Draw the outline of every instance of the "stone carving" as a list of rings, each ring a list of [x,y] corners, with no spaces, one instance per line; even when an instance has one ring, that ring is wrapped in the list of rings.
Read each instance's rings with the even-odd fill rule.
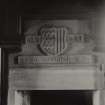
[[[65,21],[61,20],[51,20],[49,21],[35,21],[35,24],[34,21],[30,22],[30,25],[28,22],[28,25],[24,33],[25,37],[25,44],[22,45],[22,51],[18,56],[18,64],[43,64],[47,63],[54,64],[71,64],[80,63],[84,64],[88,63],[88,64],[93,62],[94,61],[92,56],[87,54],[92,53],[95,47],[94,40],[92,39],[92,35],[87,31],[86,30],[90,30],[86,27],[86,23],[84,26],[83,24],[82,29],[79,29],[81,28],[80,22],[73,20],[69,20]],[[80,32],[82,33],[79,33],[79,30],[84,30],[83,26],[85,27],[85,32],[81,31]]]
[[[65,27],[65,26],[47,25],[45,23],[45,25],[41,27],[38,31],[38,34],[40,37],[41,42],[40,40],[40,46],[43,51],[48,55],[59,55],[65,51],[67,47],[67,37],[69,33],[69,28]]]
[[[91,33],[90,34],[88,24],[83,24],[86,22],[82,21],[84,22],[77,20],[57,20],[43,21],[45,20],[40,21],[36,20],[37,21],[31,21],[26,24],[28,28],[27,27],[24,33],[25,35],[25,43],[22,47],[23,52],[27,53],[27,51],[30,56],[30,54],[39,55],[46,55],[50,56],[59,55],[66,55],[82,53],[89,53],[93,51],[95,47],[94,41],[93,41]]]
[[[94,60],[95,60],[94,56],[90,55],[74,55],[76,56],[72,55],[70,56],[19,56],[18,59],[18,64],[23,65],[21,64],[25,64],[27,67],[27,63],[28,65],[32,64],[36,65],[34,64],[39,65],[40,64],[41,65],[46,64],[44,65],[49,64],[54,64],[52,65],[57,64],[94,64]]]

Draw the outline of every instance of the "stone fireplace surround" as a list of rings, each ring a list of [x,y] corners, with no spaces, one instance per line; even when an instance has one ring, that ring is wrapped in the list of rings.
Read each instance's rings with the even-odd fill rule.
[[[46,67],[41,70],[40,68],[38,72],[37,73],[37,69],[33,68],[11,68],[9,78],[9,82],[8,101],[8,105],[32,105],[36,104],[43,105],[47,104],[64,105],[64,104],[71,105],[102,105],[102,98],[104,98],[102,95],[104,83],[103,85],[103,71],[100,71],[98,66],[89,66],[91,67],[85,65],[83,68],[83,66],[78,67],[78,66],[73,67],[69,66],[63,67]]]
[[[11,54],[9,57],[9,80],[8,101],[8,105],[32,105],[36,104],[43,105],[41,104],[64,105],[104,105],[103,101],[104,79],[104,69],[102,65],[102,62],[97,62],[100,58],[100,56],[94,52],[93,53],[94,44],[92,40],[83,40],[90,34],[87,32],[91,32],[88,29],[87,22],[75,20],[70,20],[64,21],[62,20],[58,21],[53,20],[55,21],[48,21],[49,24],[53,25],[49,27],[49,25],[43,29],[42,30],[49,32],[53,29],[58,28],[55,30],[60,30],[60,28],[67,31],[64,26],[67,25],[73,29],[74,31],[73,33],[69,33],[69,39],[67,44],[67,40],[64,41],[62,38],[67,37],[68,33],[64,34],[63,36],[62,32],[60,37],[60,31],[58,35],[59,37],[56,41],[56,32],[55,32],[54,36],[55,40],[51,38],[46,35],[47,39],[42,40],[42,42],[40,41],[42,43],[36,43],[35,39],[33,39],[33,33],[37,32],[38,31],[36,27],[38,27],[36,26],[37,20],[34,25],[32,20],[32,22],[28,25],[31,26],[30,24],[33,26],[28,28],[24,34],[26,35],[25,38],[25,42],[26,43],[21,46],[22,50],[21,52],[15,54]],[[56,42],[57,47],[52,45],[54,49],[52,50],[47,43],[51,41],[48,40],[54,40],[52,41]],[[78,43],[76,42],[75,37],[80,38]],[[73,41],[71,45],[70,46],[69,40],[70,42],[72,36],[73,40]],[[80,31],[84,34],[79,34],[78,30],[79,31]],[[44,45],[45,42],[48,45]],[[41,20],[41,26],[42,24],[43,23]],[[57,51],[56,53],[53,51]],[[39,21],[38,26],[40,21]],[[35,29],[32,28],[34,27]],[[56,23],[56,27],[55,26]],[[67,47],[68,44],[68,48]]]

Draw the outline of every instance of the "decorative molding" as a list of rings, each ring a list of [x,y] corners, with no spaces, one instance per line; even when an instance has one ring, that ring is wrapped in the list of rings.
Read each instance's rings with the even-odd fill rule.
[[[78,55],[64,56],[26,56],[22,55],[24,56],[18,56],[18,64],[20,65],[27,64],[25,65],[30,64],[34,64],[32,65],[36,64],[34,65],[41,64],[94,64],[95,62],[95,60],[93,56],[89,55]]]

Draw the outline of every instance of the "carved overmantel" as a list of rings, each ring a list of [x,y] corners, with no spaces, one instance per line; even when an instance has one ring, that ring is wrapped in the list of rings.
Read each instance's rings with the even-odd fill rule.
[[[16,58],[17,60],[16,62],[19,64],[28,63],[28,64],[45,63],[55,63],[73,64],[71,63],[78,64],[82,64],[86,63],[86,64],[94,62],[93,59],[90,58],[94,56],[92,54],[95,48],[95,42],[91,31],[89,25],[89,21],[85,20],[31,20],[29,21],[25,21],[24,24],[24,30],[22,33],[24,34],[25,40],[24,38],[24,43],[22,43],[21,49],[22,51],[14,55],[17,55],[14,59]],[[12,63],[14,64],[14,60],[10,60],[10,62],[13,61]],[[13,54],[12,55],[13,57]]]
[[[32,83],[36,77],[34,79],[34,74],[35,76],[38,72],[37,78],[38,76],[38,80],[36,79],[39,85],[39,89],[43,89],[43,87],[49,88],[54,87],[55,90],[56,88],[54,85],[55,84],[58,84],[58,87],[62,87],[60,88],[63,89],[62,86],[63,85],[59,86],[59,81],[68,81],[66,85],[65,85],[68,90],[70,86],[70,89],[80,89],[82,88],[87,89],[85,88],[90,89],[103,88],[103,82],[99,82],[104,79],[103,78],[103,70],[101,66],[101,61],[99,56],[95,52],[95,39],[93,36],[91,29],[91,25],[89,20],[37,20],[34,19],[30,20],[24,20],[23,28],[24,40],[21,46],[21,52],[12,54],[11,53],[9,57],[10,77],[10,87],[17,88],[18,86],[23,89],[26,88],[26,89],[30,88],[34,89],[34,88],[38,89],[37,85]],[[74,81],[73,85],[67,85],[70,81],[67,80],[72,80]],[[25,78],[26,72],[28,77],[29,76],[30,80],[27,82],[27,78],[26,76]],[[51,85],[51,81],[55,82],[52,87],[52,85]],[[96,75],[101,74],[102,76],[101,78]],[[90,83],[90,86],[85,84],[86,82],[87,81],[87,83]],[[64,74],[66,78],[67,79],[62,78]],[[45,84],[49,81],[49,85]],[[82,82],[82,80],[87,80],[84,82]],[[44,79],[45,76],[48,80]],[[77,83],[78,85],[79,86],[75,87]],[[77,78],[77,80],[74,80],[73,79]],[[43,79],[40,79],[40,75],[41,77]],[[100,78],[99,80],[96,78]],[[58,80],[57,83],[55,81]],[[58,76],[63,75],[60,77]],[[90,78],[87,77],[90,76]],[[73,77],[71,76],[74,75]],[[83,76],[86,75],[85,77]],[[14,78],[16,77],[17,79]],[[30,84],[29,86],[27,85]],[[55,76],[55,80],[54,79]]]
[[[12,88],[14,90],[91,90],[93,91],[98,90],[102,90],[104,87],[104,73],[101,62],[100,57],[95,51],[95,40],[92,33],[90,24],[88,20],[37,20],[33,19],[35,20],[28,20],[24,21],[24,28],[23,33],[25,38],[24,39],[24,43],[21,44],[21,52],[10,54],[9,59],[9,88],[11,92]],[[98,99],[100,93],[95,93],[97,94],[93,97],[95,101],[98,96]],[[100,105],[98,104],[97,104],[94,100],[94,105]],[[15,93],[19,95],[21,94],[19,93]],[[27,95],[26,98],[28,97]]]

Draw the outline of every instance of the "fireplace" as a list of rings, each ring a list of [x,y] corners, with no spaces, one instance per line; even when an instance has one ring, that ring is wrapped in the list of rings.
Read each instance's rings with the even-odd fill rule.
[[[25,26],[23,33],[25,37],[25,39],[24,43],[22,43],[21,47],[22,51],[17,53],[10,54],[9,57],[9,82],[8,101],[8,105],[36,105],[34,104],[41,105],[101,105],[102,101],[99,101],[104,97],[100,96],[102,95],[102,91],[104,87],[104,70],[100,62],[99,61],[99,56],[94,51],[94,41],[91,35],[89,35],[88,26],[87,21],[83,20],[43,20],[39,20],[35,19],[37,20],[26,20],[23,22],[23,26]]]

